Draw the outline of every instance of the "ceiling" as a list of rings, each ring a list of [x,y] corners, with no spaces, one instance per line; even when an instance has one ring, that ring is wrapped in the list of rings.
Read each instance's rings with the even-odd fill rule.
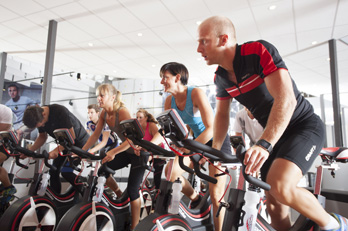
[[[107,75],[113,78],[159,78],[159,69],[164,63],[175,61],[183,63],[188,67],[190,74],[189,84],[203,85],[212,83],[215,66],[207,66],[196,51],[197,43],[197,22],[213,15],[227,15],[235,24],[238,42],[242,43],[251,40],[264,39],[274,44],[285,59],[291,73],[301,91],[315,95],[330,93],[330,66],[327,40],[337,39],[337,47],[340,88],[342,92],[348,92],[348,80],[346,76],[348,72],[348,0],[202,0],[53,0],[0,0],[0,51],[38,65],[44,66],[49,20],[56,20],[58,24],[54,68],[56,72],[79,72],[83,78],[94,79],[99,76]],[[270,10],[269,6],[276,6],[276,10]]]

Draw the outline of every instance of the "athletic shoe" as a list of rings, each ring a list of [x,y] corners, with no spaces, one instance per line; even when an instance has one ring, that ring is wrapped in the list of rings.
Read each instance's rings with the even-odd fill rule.
[[[6,204],[7,203],[13,199],[13,195],[17,192],[16,188],[12,185],[6,188],[2,191],[2,198],[1,200],[2,204]]]
[[[332,216],[337,220],[340,225],[341,226],[337,229],[327,230],[325,231],[348,231],[348,219],[338,214],[333,213],[329,214]]]
[[[190,207],[191,209],[195,209],[199,204],[201,201],[203,197],[200,195],[199,194],[199,198],[195,201],[191,201]]]

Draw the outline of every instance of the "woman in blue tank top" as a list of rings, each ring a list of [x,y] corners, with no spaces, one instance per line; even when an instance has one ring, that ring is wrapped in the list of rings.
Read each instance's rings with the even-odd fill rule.
[[[193,135],[198,142],[212,146],[214,113],[206,95],[202,89],[186,86],[188,81],[189,74],[187,69],[183,64],[172,62],[162,66],[160,71],[161,83],[164,87],[164,91],[171,94],[166,98],[164,108],[167,110],[172,108],[176,110],[186,125],[193,131]],[[181,169],[178,162],[178,157],[176,157],[173,168],[171,178],[170,180],[173,181],[179,177],[182,182],[183,186],[182,192],[189,198],[191,199],[191,208],[197,206],[201,198],[197,192],[192,187],[186,179],[181,176],[185,171]],[[216,214],[219,204],[218,200],[222,197],[225,188],[226,176],[218,177],[218,184],[209,184],[209,188],[213,207],[214,214]],[[221,230],[224,213],[218,217],[214,216],[214,222],[215,230]],[[228,136],[226,138],[221,150],[232,155],[231,148]],[[214,167],[209,165],[209,174],[212,176],[219,173]],[[185,164],[188,165],[190,159],[186,156],[184,159]],[[181,150],[187,153],[187,150],[183,149]]]

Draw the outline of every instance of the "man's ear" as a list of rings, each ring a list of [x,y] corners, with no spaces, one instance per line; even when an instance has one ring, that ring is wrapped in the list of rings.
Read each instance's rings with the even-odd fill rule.
[[[229,38],[227,34],[224,34],[220,36],[220,44],[221,46],[225,46],[227,43]]]

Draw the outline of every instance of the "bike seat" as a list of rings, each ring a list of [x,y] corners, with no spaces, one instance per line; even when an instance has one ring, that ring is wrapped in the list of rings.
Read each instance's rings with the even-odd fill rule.
[[[320,156],[323,158],[327,158],[335,160],[338,162],[342,162],[344,163],[348,162],[348,148],[340,147],[331,147],[329,148],[323,148],[320,153]]]

